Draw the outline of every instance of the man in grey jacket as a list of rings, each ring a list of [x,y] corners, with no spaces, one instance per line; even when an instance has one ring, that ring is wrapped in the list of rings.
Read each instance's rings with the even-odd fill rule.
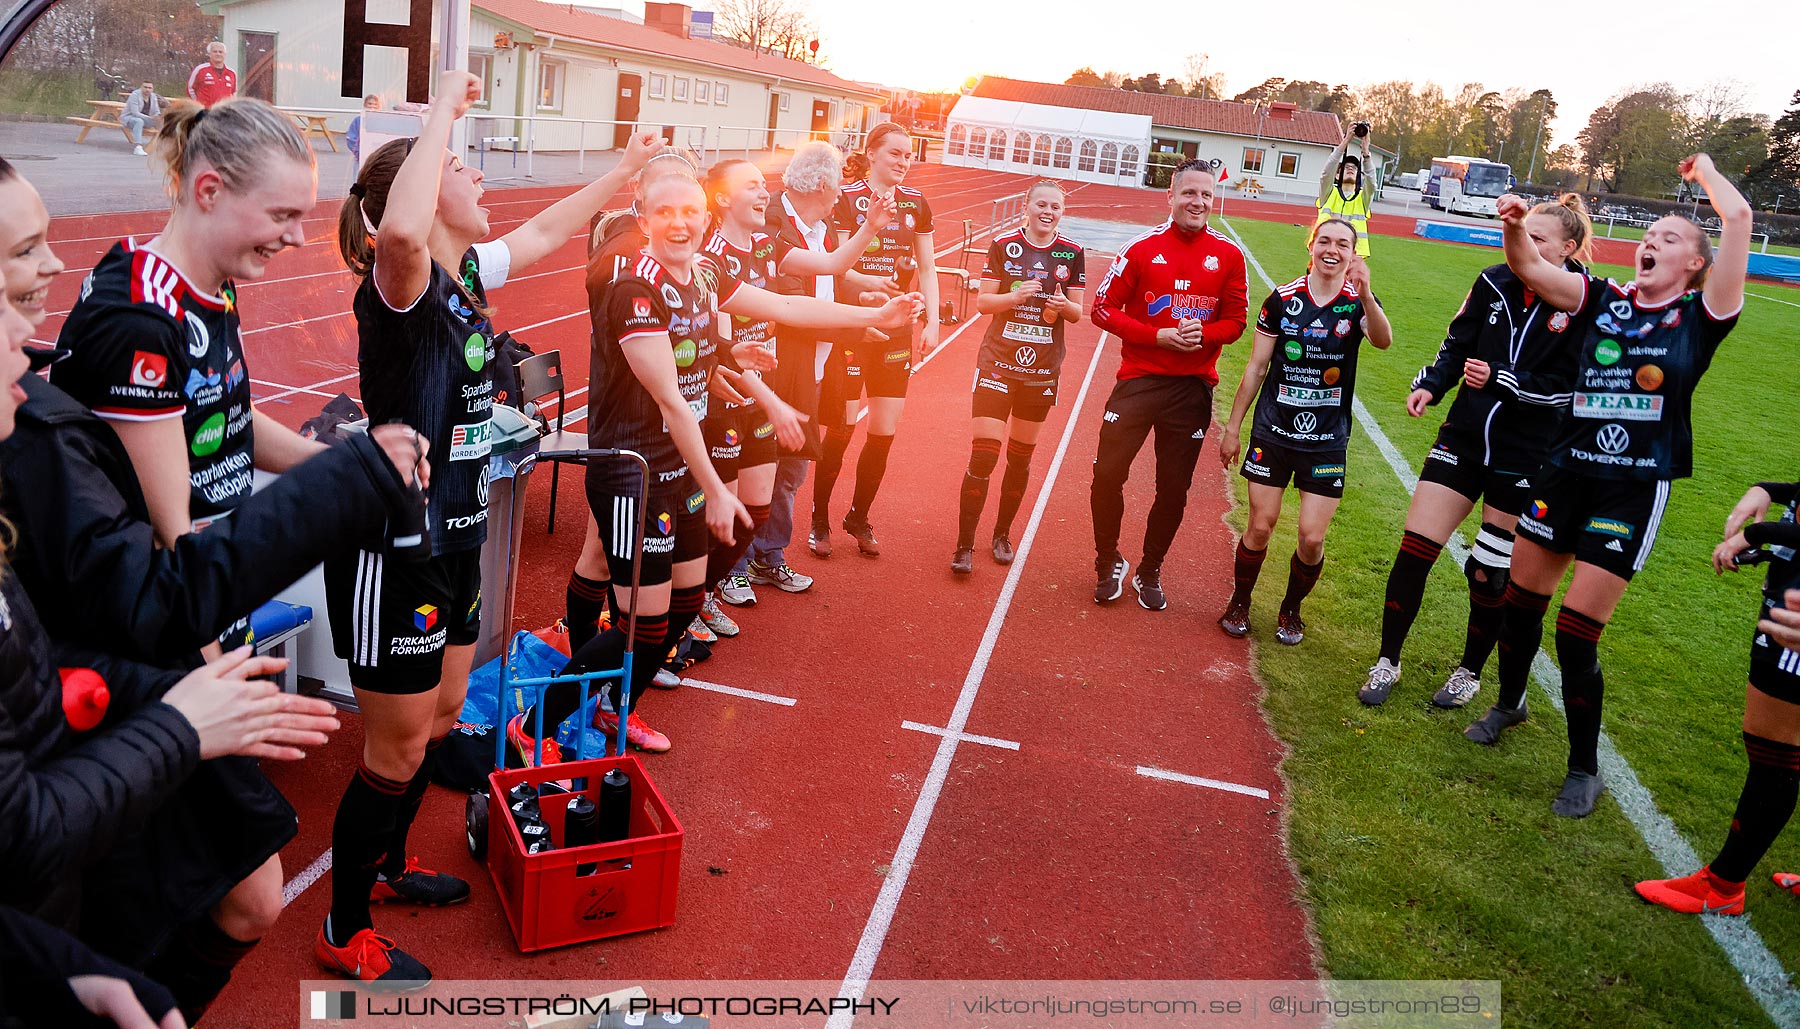
[[[130,133],[134,146],[133,155],[145,156],[145,131],[149,124],[160,119],[163,113],[161,101],[152,82],[144,81],[139,88],[128,95],[120,120]]]

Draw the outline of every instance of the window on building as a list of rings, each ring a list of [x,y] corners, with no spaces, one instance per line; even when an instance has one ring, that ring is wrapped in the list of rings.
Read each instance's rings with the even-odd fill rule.
[[[792,94],[786,92],[779,92],[779,111],[786,112],[790,110]]]
[[[694,87],[694,103],[707,103],[709,99],[710,82],[706,80],[695,80]]]
[[[729,103],[729,85],[721,80],[714,83],[713,96],[713,101],[715,105],[723,106]]]
[[[545,60],[540,64],[538,110],[543,111],[561,111],[563,104],[563,92],[566,70],[564,62]]]
[[[1083,140],[1081,146],[1078,170],[1085,172],[1094,172],[1096,168],[1097,145],[1091,140]]]
[[[1054,150],[1054,168],[1066,170],[1071,168],[1073,148],[1073,141],[1067,136],[1056,138]]]
[[[1264,151],[1259,148],[1245,148],[1243,152],[1242,167],[1243,172],[1247,174],[1259,174],[1263,172]]]
[[[667,94],[667,75],[660,73],[652,73],[648,76],[647,97],[654,99],[665,99]]]
[[[472,106],[479,109],[488,109],[490,105],[490,98],[493,88],[493,54],[471,51],[468,58],[468,69],[482,84],[481,96]]]
[[[988,155],[990,160],[1001,161],[1005,160],[1007,137],[1005,131],[996,129],[992,134],[990,138]]]
[[[970,130],[967,156],[978,159],[985,159],[986,153],[986,130],[979,127]]]
[[[1050,162],[1051,138],[1047,135],[1039,135],[1036,139],[1032,160],[1033,166],[1049,167]]]
[[[948,138],[948,154],[961,157],[965,152],[967,134],[964,125],[952,125]]]
[[[1032,140],[1031,133],[1019,132],[1015,134],[1012,155],[1012,162],[1019,164],[1029,164]]]
[[[1116,175],[1118,170],[1118,147],[1112,143],[1107,143],[1101,148],[1098,168],[1098,172],[1103,175]]]
[[[1137,147],[1129,145],[1123,148],[1120,161],[1119,173],[1123,176],[1136,177],[1138,172],[1139,151]]]
[[[672,82],[672,100],[679,102],[685,102],[689,100],[690,80],[685,77],[673,77]]]
[[[1300,155],[1296,153],[1280,152],[1278,156],[1278,175],[1284,177],[1298,177]]]

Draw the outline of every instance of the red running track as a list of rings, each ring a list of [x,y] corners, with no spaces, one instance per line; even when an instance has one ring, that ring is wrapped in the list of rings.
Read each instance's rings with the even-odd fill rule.
[[[1311,979],[1316,958],[1282,839],[1280,748],[1261,718],[1249,647],[1212,627],[1229,582],[1228,486],[1209,449],[1202,457],[1184,528],[1165,566],[1172,607],[1152,615],[1125,598],[1109,607],[1094,606],[1088,473],[1118,353],[1087,321],[1070,329],[1062,402],[1045,427],[1014,539],[1019,543],[1071,417],[1075,423],[1003,619],[994,619],[1007,571],[979,556],[976,575],[958,580],[947,569],[967,440],[969,373],[983,323],[978,319],[919,370],[875,512],[885,556],[815,559],[799,544],[789,558],[819,583],[799,597],[764,588],[757,608],[736,610],[745,636],[721,644],[697,678],[795,699],[791,708],[690,688],[644,697],[644,713],[677,744],[647,765],[687,828],[678,922],[670,929],[527,956],[517,953],[484,872],[462,846],[461,797],[434,787],[412,837],[415,854],[476,884],[472,903],[448,910],[377,909],[377,925],[445,978],[576,979],[754,978],[842,980],[862,944],[874,978]],[[242,299],[252,371],[270,411],[293,425],[316,411],[324,396],[280,393],[297,385],[356,393],[347,276],[328,242],[283,257]],[[296,982],[319,977],[309,947],[329,903],[322,883],[303,890],[207,1018],[209,1027],[262,1026],[294,1007]],[[585,382],[587,336],[576,240],[543,263],[531,289],[496,292],[501,326],[551,323],[518,334],[537,348],[562,347],[572,385]],[[553,621],[581,538],[579,474],[562,482],[559,533],[544,535],[549,475],[531,480],[519,598],[519,628]],[[333,811],[360,745],[354,716],[332,742],[302,762],[269,769],[300,812],[300,835],[282,854],[290,880],[327,852]],[[985,218],[991,199],[1021,189],[1023,177],[924,165],[913,172],[946,228]],[[1072,198],[1072,214],[1152,224],[1161,204],[1143,191],[1086,187]],[[55,229],[71,268],[98,258],[109,222],[72,218]],[[936,797],[903,889],[881,896],[923,792]],[[1150,495],[1149,447],[1127,488],[1126,550],[1133,558]],[[512,190],[490,194],[497,232],[561,191]],[[1268,792],[1267,798],[1138,774],[1141,766]],[[966,733],[1018,744],[1014,751],[903,727],[944,727],[960,716]],[[308,234],[328,241],[331,211],[322,206]],[[848,504],[854,449],[834,509]],[[133,216],[131,231],[154,231],[154,216]],[[56,286],[66,308],[80,276]]]

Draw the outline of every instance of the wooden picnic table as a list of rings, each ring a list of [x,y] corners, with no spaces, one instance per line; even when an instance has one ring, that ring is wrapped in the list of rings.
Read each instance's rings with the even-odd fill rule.
[[[124,102],[107,100],[90,100],[85,101],[93,109],[85,116],[68,116],[67,121],[83,126],[75,141],[82,144],[90,131],[95,128],[116,128],[121,132],[127,143],[133,142],[129,128],[122,123],[121,118],[126,106]],[[160,119],[153,119],[145,128],[146,136],[153,139],[160,130]]]
[[[331,115],[325,114],[301,112],[287,109],[281,109],[300,124],[302,139],[318,137],[324,138],[333,152],[338,152],[339,148],[334,136],[343,134],[342,130],[333,130],[327,122]]]

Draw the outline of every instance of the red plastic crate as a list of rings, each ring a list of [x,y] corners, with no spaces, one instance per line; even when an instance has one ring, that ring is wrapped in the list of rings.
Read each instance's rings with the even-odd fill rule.
[[[637,759],[629,755],[490,773],[488,868],[520,950],[528,952],[672,925],[675,913],[683,831],[674,814]],[[624,840],[526,855],[522,838],[504,802],[508,792],[518,783],[587,778],[586,795],[597,804],[601,778],[612,768],[622,769],[631,781],[630,835]],[[555,841],[562,841],[566,804],[543,805],[542,816]],[[577,865],[595,864],[592,874],[579,876]]]

